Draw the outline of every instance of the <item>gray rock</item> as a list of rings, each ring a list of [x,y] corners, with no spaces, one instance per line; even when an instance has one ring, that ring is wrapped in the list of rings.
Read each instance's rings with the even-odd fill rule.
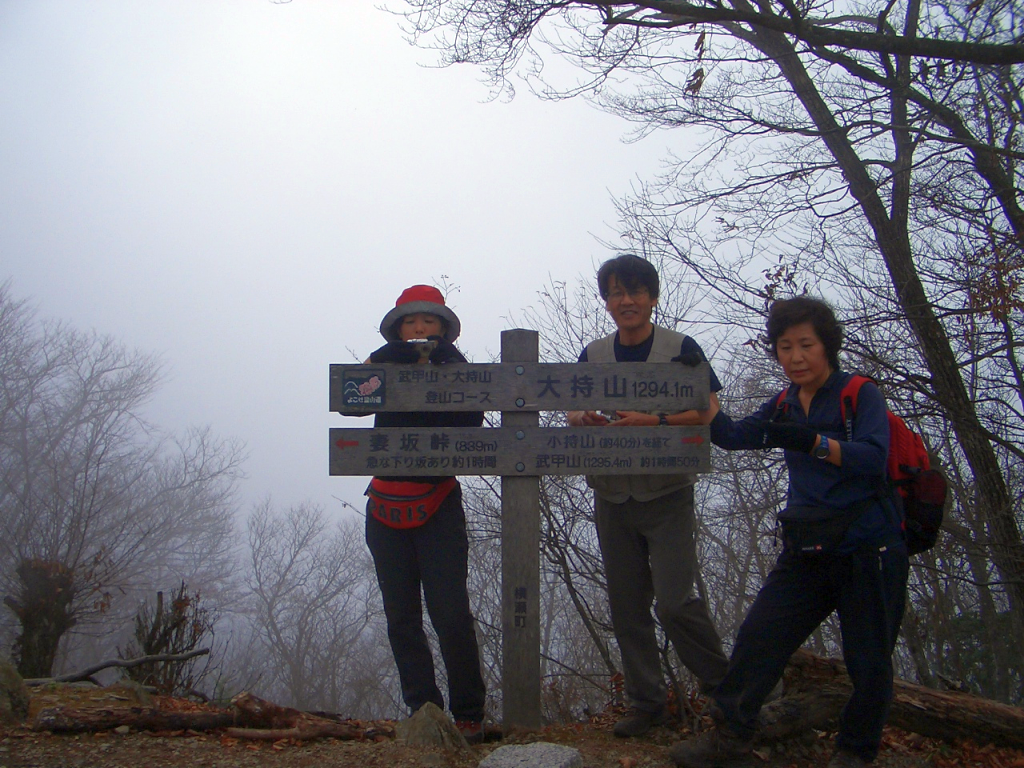
[[[468,749],[469,745],[454,724],[442,710],[432,703],[427,702],[413,716],[396,724],[396,738],[409,745],[442,747],[448,749]]]
[[[13,665],[6,659],[0,657],[0,722],[19,722],[27,719],[29,707],[29,691],[22,678]]]
[[[508,745],[498,748],[479,763],[479,768],[583,768],[583,757],[577,749],[545,742],[537,742],[525,745]]]

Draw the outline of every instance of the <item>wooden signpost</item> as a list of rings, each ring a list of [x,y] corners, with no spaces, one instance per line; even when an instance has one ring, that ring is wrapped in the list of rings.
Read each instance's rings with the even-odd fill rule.
[[[689,367],[676,363],[604,363],[566,364],[508,361],[503,353],[501,364],[391,365],[331,365],[330,409],[334,411],[355,415],[387,411],[499,411],[506,412],[552,410],[679,410],[679,406],[707,408],[708,402],[708,364]]]
[[[708,427],[538,428],[538,411],[600,410],[638,410],[671,413],[709,407],[709,365],[689,367],[677,363],[543,364],[538,362],[539,335],[535,330],[512,330],[501,333],[501,364],[397,365],[330,365],[330,409],[352,416],[388,411],[501,411],[501,428],[434,428],[330,429],[330,475],[373,475],[378,476],[501,475],[502,541],[503,729],[540,729],[539,578],[539,479],[540,475],[696,473],[711,469]]]

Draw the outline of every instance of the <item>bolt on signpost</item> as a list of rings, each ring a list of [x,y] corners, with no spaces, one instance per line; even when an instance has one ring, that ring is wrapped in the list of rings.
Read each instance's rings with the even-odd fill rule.
[[[501,428],[331,428],[330,433],[329,474],[390,476],[493,475],[501,476],[502,542],[502,683],[504,731],[540,729],[541,722],[540,695],[539,564],[540,540],[539,485],[540,475],[699,473],[711,468],[708,427],[539,428],[539,411],[600,410],[641,410],[675,412],[709,407],[709,365],[689,367],[674,363],[599,363],[565,364],[538,362],[539,335],[533,330],[509,330],[501,334],[501,363],[432,365],[366,364],[330,365],[330,410],[350,415],[392,411],[501,411]]]

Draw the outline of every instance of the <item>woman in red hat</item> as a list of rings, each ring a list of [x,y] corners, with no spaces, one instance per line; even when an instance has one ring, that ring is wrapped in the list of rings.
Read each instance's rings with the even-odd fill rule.
[[[436,683],[432,657],[423,628],[420,586],[448,675],[449,708],[461,732],[469,741],[481,741],[485,691],[467,588],[468,566],[468,539],[460,485],[455,477],[399,477],[373,478],[367,490],[366,541],[373,557],[388,624],[388,635],[400,677],[404,701],[413,713],[429,701],[444,709],[444,700]],[[388,343],[373,352],[368,362],[442,364],[467,361],[454,345],[462,327],[459,320],[436,288],[417,284],[405,290],[383,320],[379,330]],[[481,427],[484,412],[405,412],[376,414],[374,427]],[[430,344],[413,344],[409,341],[425,339]]]

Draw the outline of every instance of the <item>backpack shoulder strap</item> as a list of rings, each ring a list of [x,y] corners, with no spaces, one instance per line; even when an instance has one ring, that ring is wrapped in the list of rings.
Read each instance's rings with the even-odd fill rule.
[[[840,392],[840,401],[841,417],[844,425],[847,441],[853,441],[853,424],[859,392],[863,384],[874,381],[869,377],[854,373]]]
[[[776,399],[776,408],[770,420],[773,422],[777,421],[784,414],[787,409],[785,402],[785,399],[791,388],[788,387],[780,392]]]

